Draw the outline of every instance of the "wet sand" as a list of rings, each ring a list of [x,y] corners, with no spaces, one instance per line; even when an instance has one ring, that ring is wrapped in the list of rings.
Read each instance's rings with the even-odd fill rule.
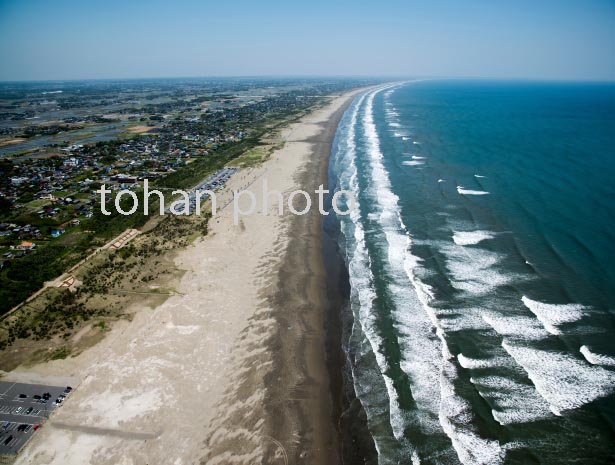
[[[269,377],[269,388],[266,404],[271,434],[283,443],[294,445],[288,451],[290,463],[334,464],[340,462],[337,438],[337,422],[339,410],[335,393],[339,390],[339,385],[332,385],[327,368],[327,362],[331,355],[327,353],[327,341],[328,333],[324,326],[332,320],[326,316],[327,310],[337,310],[329,305],[327,291],[327,275],[323,264],[322,217],[314,208],[312,214],[293,218],[289,233],[289,243],[271,299],[280,330],[270,344],[270,349],[274,356],[274,368]],[[329,156],[338,123],[351,100],[347,100],[323,123],[320,132],[308,140],[312,145],[312,158],[299,176],[299,185],[322,184],[327,187],[327,172]],[[335,372],[342,371],[336,360],[329,367]]]

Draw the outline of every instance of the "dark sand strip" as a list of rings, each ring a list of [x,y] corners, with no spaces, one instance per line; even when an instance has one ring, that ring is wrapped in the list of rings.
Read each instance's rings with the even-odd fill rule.
[[[270,350],[273,355],[273,368],[266,382],[267,388],[266,408],[267,416],[266,431],[283,445],[290,464],[340,464],[337,424],[341,408],[337,404],[340,381],[339,376],[332,385],[327,366],[327,334],[325,330],[326,314],[329,308],[327,297],[327,282],[322,253],[322,218],[317,208],[312,208],[308,215],[292,217],[289,232],[289,244],[277,278],[276,292],[270,299],[274,309],[273,314],[278,323],[278,332],[271,340]],[[299,175],[298,184],[311,191],[320,184],[326,185],[329,156],[338,123],[353,98],[349,98],[322,126],[321,133],[307,140],[312,144],[312,159]],[[264,463],[276,463],[279,458],[279,447],[273,446],[266,452]],[[335,355],[331,369],[340,373],[339,355]],[[337,348],[342,347],[337,340]]]

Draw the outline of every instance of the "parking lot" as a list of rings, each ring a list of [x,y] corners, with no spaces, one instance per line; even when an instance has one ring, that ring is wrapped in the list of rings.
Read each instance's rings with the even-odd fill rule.
[[[189,201],[188,212],[191,214],[196,211],[197,191],[209,190],[213,192],[224,187],[229,178],[237,171],[237,168],[231,168],[227,167],[221,169],[198,184],[198,186],[188,192]],[[179,200],[175,210],[178,211],[183,211],[184,205],[186,205]],[[206,200],[209,196],[206,194],[200,194],[200,200]],[[170,213],[171,211],[169,207],[166,208],[166,213]]]
[[[17,383],[0,381],[0,455],[16,454],[57,407],[69,393],[67,387]]]

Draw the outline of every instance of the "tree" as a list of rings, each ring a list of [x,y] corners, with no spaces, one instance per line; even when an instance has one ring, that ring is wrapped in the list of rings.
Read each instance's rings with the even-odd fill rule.
[[[5,197],[0,197],[0,215],[6,215],[10,214],[12,203],[10,200]]]

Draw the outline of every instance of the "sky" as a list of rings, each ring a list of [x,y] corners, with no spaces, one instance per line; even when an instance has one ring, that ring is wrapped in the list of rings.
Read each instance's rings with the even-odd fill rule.
[[[532,79],[615,80],[615,0],[378,0],[308,0],[222,0],[147,0],[0,0],[0,80],[45,80],[209,76],[321,76],[325,75],[487,77]]]

